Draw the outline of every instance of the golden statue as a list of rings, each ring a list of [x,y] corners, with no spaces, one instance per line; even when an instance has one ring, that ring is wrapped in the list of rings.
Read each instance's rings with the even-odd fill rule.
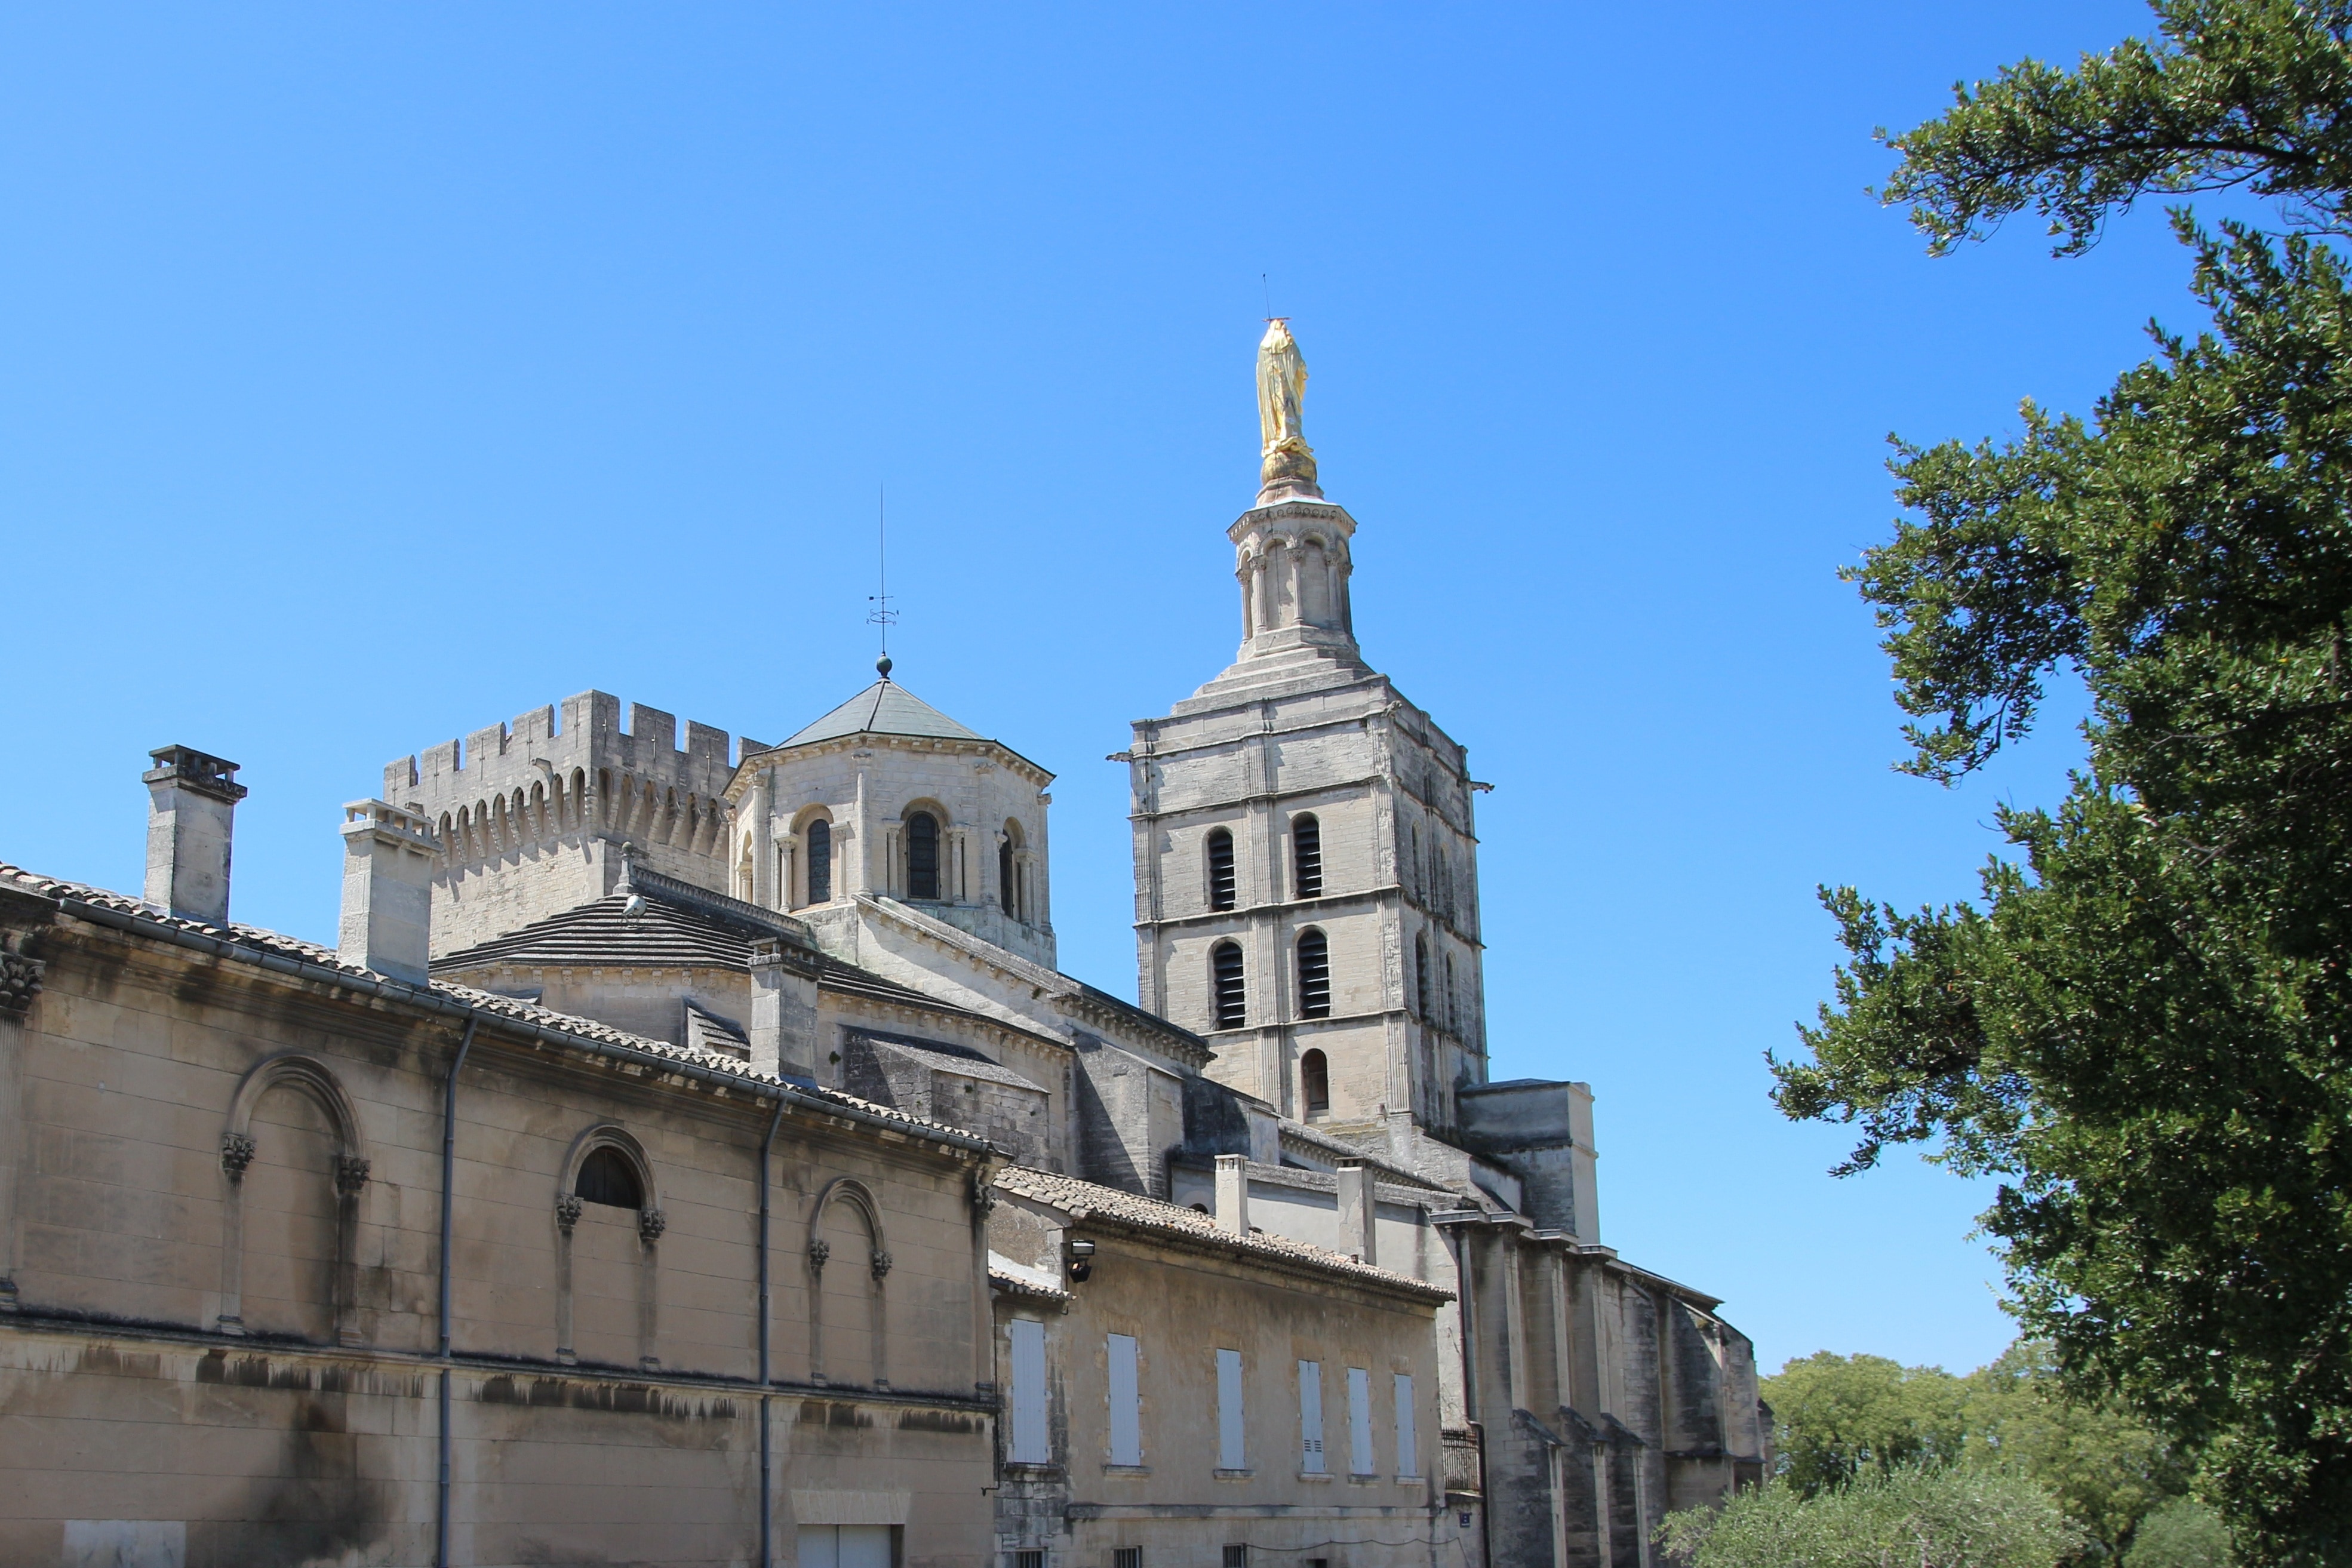
[[[1277,492],[1295,492],[1319,497],[1316,460],[1302,434],[1302,402],[1308,372],[1285,318],[1273,318],[1260,344],[1257,363],[1257,390],[1262,437],[1262,501],[1277,497]]]

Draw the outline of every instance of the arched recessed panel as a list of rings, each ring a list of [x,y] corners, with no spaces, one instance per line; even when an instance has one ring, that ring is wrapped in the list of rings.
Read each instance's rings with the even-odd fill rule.
[[[331,1119],[317,1098],[300,1084],[281,1081],[268,1089],[253,1102],[245,1126],[254,1151],[240,1180],[243,1212],[243,1322],[248,1332],[294,1334],[316,1343],[334,1338],[334,1295],[339,1220],[334,1169],[340,1142]]]

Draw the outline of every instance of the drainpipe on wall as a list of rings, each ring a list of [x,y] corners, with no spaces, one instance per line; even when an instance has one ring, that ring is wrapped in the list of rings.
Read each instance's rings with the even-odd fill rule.
[[[785,1112],[784,1100],[778,1099],[761,1147],[759,1161],[758,1334],[758,1378],[761,1389],[758,1415],[759,1452],[761,1468],[759,1521],[761,1540],[757,1561],[761,1568],[772,1568],[772,1469],[771,1427],[771,1322],[770,1164],[773,1142]]]
[[[469,1016],[446,1081],[440,1217],[437,1355],[442,1364],[439,1377],[436,1532],[436,1568],[450,1568],[452,1405],[451,1333],[452,1324],[452,1247],[454,1215],[455,1123],[458,1077],[475,1035],[478,1018]]]

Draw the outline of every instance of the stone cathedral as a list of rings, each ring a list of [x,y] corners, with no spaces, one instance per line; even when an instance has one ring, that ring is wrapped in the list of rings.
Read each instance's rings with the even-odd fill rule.
[[[1234,661],[1162,716],[1136,721],[1129,751],[1139,998],[1133,1005],[1056,967],[1045,767],[881,679],[772,743],[590,692],[395,761],[342,816],[342,942],[329,952],[228,920],[236,764],[180,746],[156,752],[142,899],[0,868],[0,1389],[25,1418],[0,1432],[0,1463],[73,1472],[0,1521],[8,1561],[761,1563],[822,1568],[1175,1568],[1194,1563],[1651,1568],[1658,1521],[1761,1479],[1771,1461],[1750,1347],[1707,1294],[1624,1260],[1601,1238],[1591,1093],[1583,1083],[1488,1078],[1473,780],[1464,748],[1363,659],[1349,607],[1356,520],[1325,496],[1301,425],[1306,364],[1279,319],[1258,350],[1262,489],[1233,526],[1242,640]],[[71,1464],[51,1452],[85,1421],[116,1421],[140,1479],[79,1439]],[[110,1152],[124,1137],[179,1151],[169,1162]],[[221,1426],[263,1435],[222,1458]]]

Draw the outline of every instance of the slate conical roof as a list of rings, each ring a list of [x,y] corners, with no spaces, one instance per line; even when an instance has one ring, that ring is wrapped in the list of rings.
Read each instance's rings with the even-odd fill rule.
[[[781,748],[835,739],[864,732],[930,738],[982,741],[986,739],[920,700],[897,683],[883,679],[780,743]]]

